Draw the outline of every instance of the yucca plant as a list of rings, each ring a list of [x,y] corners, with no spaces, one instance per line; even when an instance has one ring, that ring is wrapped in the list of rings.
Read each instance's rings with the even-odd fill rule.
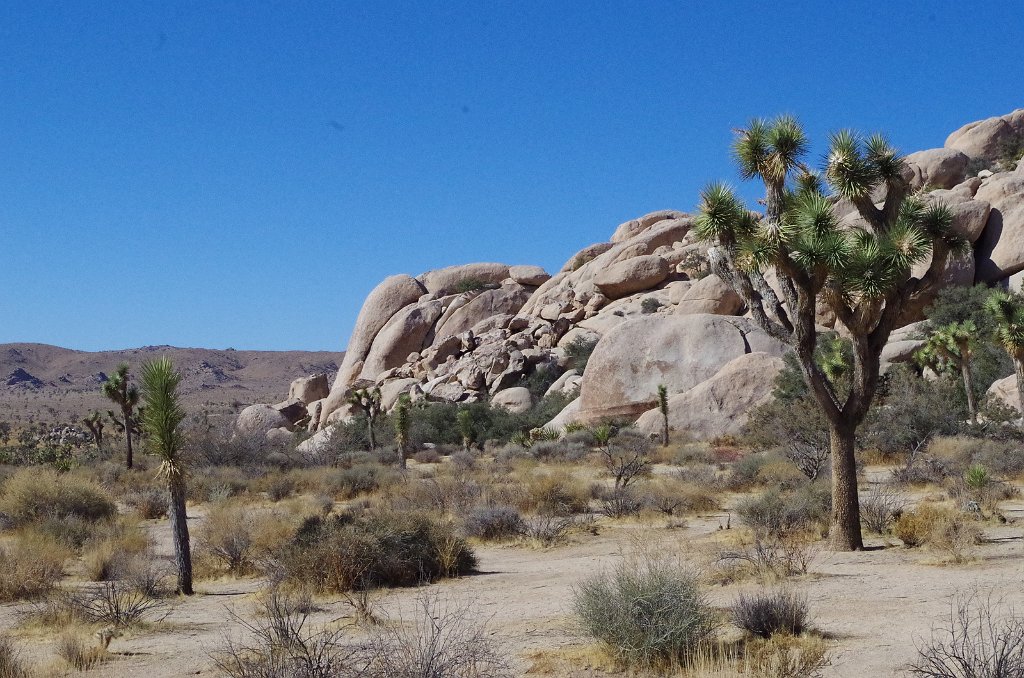
[[[742,297],[754,320],[766,333],[793,348],[810,390],[828,421],[832,464],[832,494],[831,543],[836,550],[862,549],[854,450],[856,429],[868,413],[878,385],[880,354],[906,307],[926,302],[937,291],[950,254],[965,244],[952,228],[950,209],[940,204],[925,205],[904,180],[905,161],[880,134],[865,138],[847,130],[832,134],[823,174],[814,173],[804,162],[810,143],[796,119],[784,115],[772,121],[755,120],[739,132],[733,150],[743,178],[759,178],[765,186],[764,214],[751,212],[730,187],[718,182],[703,189],[696,226],[697,237],[711,245],[707,254],[713,271]],[[819,340],[815,319],[820,304],[833,312],[852,344],[852,363],[848,369],[848,387],[841,388],[814,359]],[[864,222],[861,226],[841,223],[835,207],[840,200],[852,206]],[[912,267],[930,258],[931,262],[921,278],[911,274]],[[764,274],[774,271],[777,287],[769,285]]]
[[[966,394],[970,419],[972,424],[977,424],[978,411],[971,367],[974,343],[979,332],[974,322],[969,319],[962,322],[953,322],[932,330],[925,345],[915,353],[915,359],[920,365],[930,368],[937,373],[950,372],[957,372],[962,380]]]
[[[103,430],[105,426],[102,415],[99,411],[94,411],[93,413],[82,420],[84,425],[88,428],[93,437],[98,450],[103,451]]]
[[[1022,407],[1024,407],[1024,298],[1019,294],[1013,294],[1000,290],[993,292],[986,302],[985,308],[996,322],[996,336],[1014,363],[1017,387]]]
[[[475,441],[475,434],[472,417],[470,410],[463,408],[458,411],[456,416],[457,424],[462,441],[464,451],[469,452],[472,445]]]
[[[122,363],[101,387],[103,395],[117,405],[121,412],[122,417],[119,421],[113,411],[108,414],[120,431],[124,430],[127,442],[126,463],[126,469],[133,469],[133,435],[139,431],[135,415],[135,409],[139,402],[139,389],[130,382],[129,367],[128,363]]]
[[[144,364],[141,371],[142,387],[142,396],[145,403],[142,424],[148,436],[149,451],[162,459],[159,474],[166,481],[169,497],[169,515],[178,573],[177,582],[178,592],[185,595],[193,595],[192,568],[189,532],[186,517],[186,471],[181,452],[183,441],[181,426],[185,416],[177,390],[182,378],[168,358],[160,358]]]
[[[657,393],[659,410],[662,416],[662,445],[666,448],[669,444],[669,421],[668,417],[669,413],[668,394],[666,385],[658,385]]]
[[[393,422],[395,433],[395,438],[398,450],[400,468],[404,469],[407,467],[406,458],[409,441],[410,417],[410,401],[407,394],[403,394],[399,398],[393,413]]]

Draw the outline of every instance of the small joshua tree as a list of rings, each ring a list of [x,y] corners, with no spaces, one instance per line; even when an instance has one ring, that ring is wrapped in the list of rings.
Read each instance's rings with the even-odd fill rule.
[[[662,418],[662,445],[666,448],[669,444],[669,418],[668,420],[669,409],[667,387],[664,385],[658,385],[658,403]]]
[[[127,363],[122,363],[117,368],[114,373],[102,386],[102,394],[119,407],[122,417],[119,421],[113,411],[108,413],[118,429],[125,432],[127,444],[126,463],[126,468],[133,469],[133,435],[139,432],[138,424],[135,415],[135,409],[139,402],[139,389],[130,382],[129,367]]]
[[[966,395],[971,424],[976,424],[978,413],[971,366],[971,360],[973,356],[973,345],[978,333],[978,329],[973,321],[967,320],[961,322],[956,322],[934,329],[928,338],[926,344],[914,356],[918,363],[939,373],[956,370],[962,379]]]
[[[399,399],[394,410],[393,422],[395,433],[395,437],[398,450],[400,468],[404,469],[407,467],[406,458],[409,442],[410,414],[409,410],[410,406],[409,397],[403,394]]]
[[[467,409],[460,409],[457,414],[457,425],[462,439],[463,449],[468,453],[472,445],[475,441],[475,434],[471,412]]]
[[[985,308],[994,319],[996,323],[996,336],[1014,363],[1018,395],[1024,408],[1024,297],[1018,294],[1011,294],[1000,290],[993,292],[986,302]]]
[[[142,365],[142,392],[146,406],[144,410],[142,424],[148,436],[148,443],[152,453],[160,457],[162,461],[159,473],[166,481],[169,497],[169,515],[178,573],[178,592],[185,595],[193,595],[192,567],[189,532],[186,517],[186,474],[181,452],[183,440],[181,425],[185,418],[177,390],[182,378],[168,358],[161,358]]]
[[[866,139],[846,130],[832,134],[824,168],[824,180],[803,163],[810,144],[796,119],[784,115],[773,121],[755,120],[739,132],[733,150],[743,178],[759,178],[765,186],[764,214],[752,213],[730,188],[719,182],[703,190],[695,234],[709,245],[708,256],[713,272],[734,289],[744,301],[753,319],[768,335],[793,348],[810,391],[828,422],[832,462],[832,513],[830,537],[835,550],[862,549],[855,457],[856,430],[868,413],[878,386],[881,351],[907,308],[928,302],[938,289],[951,253],[965,243],[951,228],[952,213],[939,203],[928,206],[911,192],[905,176],[906,162],[879,134]],[[814,359],[819,339],[815,317],[820,304],[833,313],[853,347],[848,389],[839,389]],[[841,202],[855,212],[862,223],[841,223],[835,207]],[[912,267],[929,262],[922,276],[912,275]],[[765,273],[774,273],[775,285],[770,285]]]
[[[377,418],[382,413],[381,400],[381,392],[379,388],[369,389],[365,388],[354,391],[349,399],[349,403],[360,410],[365,414],[367,421],[369,446],[371,451],[375,450],[376,445],[374,429],[374,424]]]
[[[89,430],[93,436],[97,449],[102,451],[103,447],[103,434],[104,424],[102,414],[98,411],[94,411],[91,415],[84,418],[83,423]]]

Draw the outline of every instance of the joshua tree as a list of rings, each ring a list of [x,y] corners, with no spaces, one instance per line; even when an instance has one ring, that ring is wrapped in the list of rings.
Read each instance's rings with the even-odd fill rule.
[[[669,409],[667,388],[664,384],[657,387],[658,393],[658,403],[662,418],[662,445],[666,448],[669,444],[669,419],[668,421]]]
[[[395,437],[398,450],[400,468],[404,470],[407,466],[406,459],[406,455],[408,447],[409,437],[410,418],[409,413],[409,399],[407,395],[403,394],[399,399],[394,410],[393,422],[395,433]]]
[[[978,412],[971,369],[971,360],[973,356],[973,345],[978,333],[978,329],[973,321],[966,320],[962,322],[956,322],[934,329],[928,338],[927,343],[914,355],[917,362],[940,373],[954,369],[960,374],[966,394],[971,423],[976,425]]]
[[[992,293],[985,305],[986,309],[996,321],[996,334],[1000,342],[1014,363],[1018,394],[1024,408],[1024,297],[1018,294],[1011,294],[1000,290]]]
[[[184,463],[181,457],[182,435],[180,427],[185,417],[177,391],[181,378],[168,358],[160,358],[142,365],[142,396],[146,404],[142,423],[152,452],[162,459],[159,474],[166,480],[169,496],[169,514],[178,572],[178,592],[190,596],[193,592],[190,540],[186,516],[186,492]]]
[[[9,440],[11,433],[11,426],[9,422],[5,421],[0,421],[0,444],[6,444]]]
[[[98,411],[94,411],[91,415],[83,419],[83,423],[90,431],[99,450],[103,450],[103,434],[104,424],[102,414]]]
[[[374,429],[374,424],[378,415],[382,413],[381,400],[381,392],[379,388],[369,389],[365,388],[354,391],[350,397],[348,402],[355,407],[363,411],[367,420],[369,446],[371,451],[375,450],[376,443]]]
[[[472,444],[476,441],[471,412],[467,409],[460,409],[457,414],[457,424],[462,440],[464,451],[469,452]]]
[[[130,383],[129,370],[128,364],[122,363],[117,368],[114,373],[102,386],[103,395],[116,404],[121,410],[122,419],[118,420],[113,412],[108,412],[117,427],[124,430],[127,442],[126,467],[130,470],[133,466],[133,435],[138,429],[135,419],[135,409],[139,401],[139,392],[137,387]]]
[[[964,242],[951,228],[951,210],[941,205],[925,206],[920,198],[909,194],[903,158],[879,134],[866,139],[846,130],[832,134],[823,175],[831,191],[827,193],[820,177],[803,163],[809,141],[797,121],[785,115],[773,121],[756,120],[739,132],[733,151],[744,179],[759,178],[765,185],[764,214],[752,213],[728,186],[714,183],[703,190],[696,230],[699,239],[712,244],[708,254],[713,271],[742,297],[754,320],[770,336],[794,348],[806,382],[829,423],[833,503],[830,532],[833,549],[850,550],[862,548],[854,451],[856,430],[869,411],[878,383],[880,353],[906,307],[928,301],[937,288],[951,252]],[[832,311],[853,345],[848,391],[839,389],[814,360],[818,337],[815,321],[819,303]],[[861,219],[861,223],[841,223],[836,207],[840,203]],[[921,278],[911,274],[912,266],[926,262],[932,259]],[[768,284],[765,273],[774,272],[775,286]]]

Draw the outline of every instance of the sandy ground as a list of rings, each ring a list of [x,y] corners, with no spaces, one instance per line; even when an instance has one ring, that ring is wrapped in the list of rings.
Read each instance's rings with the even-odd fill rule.
[[[987,543],[977,548],[977,559],[965,565],[939,565],[935,553],[887,545],[879,538],[869,540],[869,550],[857,553],[820,552],[808,575],[788,581],[788,585],[807,594],[813,610],[815,627],[830,638],[832,664],[824,674],[831,677],[896,676],[916,652],[915,648],[948,613],[951,595],[977,587],[991,591],[1023,610],[1024,522],[1024,502],[1007,502],[1002,508],[1010,523],[986,526]],[[612,565],[639,540],[701,563],[697,545],[717,530],[722,520],[714,516],[688,519],[686,528],[667,529],[665,520],[601,525],[597,535],[578,534],[571,544],[550,549],[479,546],[480,574],[432,586],[450,604],[470,604],[472,617],[488,624],[489,632],[515,660],[517,673],[526,675],[538,654],[556,654],[588,645],[573,629],[570,613],[573,584],[602,568]],[[199,582],[196,597],[174,601],[172,611],[163,623],[112,642],[113,660],[82,675],[163,678],[192,675],[216,675],[208,653],[221,645],[225,634],[235,632],[227,610],[248,614],[260,582],[250,579]],[[15,629],[15,637],[27,656],[42,666],[54,666],[52,641],[31,630]],[[384,612],[415,603],[417,590],[389,590],[374,596],[375,604]],[[712,602],[727,606],[740,591],[757,587],[756,582],[710,588]],[[171,557],[166,521],[149,524],[162,556]],[[16,627],[26,605],[0,606],[0,627]],[[337,619],[350,609],[343,601],[327,599],[320,619]],[[609,676],[598,668],[573,670],[573,676]],[[201,510],[193,510],[190,521],[195,527],[202,519]]]

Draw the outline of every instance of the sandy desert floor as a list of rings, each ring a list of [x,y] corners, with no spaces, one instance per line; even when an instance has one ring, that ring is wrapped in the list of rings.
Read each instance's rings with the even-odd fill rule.
[[[1013,500],[1000,508],[1010,521],[1006,524],[985,524],[986,543],[978,547],[973,561],[962,565],[939,564],[936,554],[894,545],[878,537],[869,539],[867,551],[855,553],[819,552],[808,575],[787,580],[786,585],[808,595],[816,628],[830,639],[831,663],[823,675],[843,678],[904,675],[901,669],[915,654],[915,649],[948,614],[952,595],[979,587],[1024,610],[1024,519],[1024,502]],[[488,624],[489,633],[513,659],[517,675],[620,676],[587,651],[589,643],[574,630],[571,616],[572,587],[581,579],[616,562],[639,541],[678,555],[698,567],[707,562],[707,543],[720,535],[721,516],[690,518],[685,527],[669,529],[666,521],[599,523],[596,535],[576,535],[569,545],[546,549],[523,547],[477,546],[480,574],[432,585],[448,605],[469,604],[472,618]],[[171,613],[161,623],[113,641],[111,661],[80,675],[161,678],[192,675],[216,675],[208,653],[220,647],[226,634],[237,633],[228,615],[230,609],[248,617],[261,582],[254,579],[199,581],[195,597],[174,600]],[[53,637],[19,626],[26,604],[0,607],[0,626],[12,629],[26,656],[41,666],[54,666]],[[403,589],[378,592],[372,600],[383,615],[414,605],[418,590]],[[709,588],[712,603],[725,607],[741,592],[759,586],[755,581]],[[350,614],[351,606],[339,599],[323,599],[319,620],[335,620]],[[148,523],[162,556],[170,559],[169,529],[166,521]],[[202,506],[190,512],[190,523],[196,526],[203,520]]]

